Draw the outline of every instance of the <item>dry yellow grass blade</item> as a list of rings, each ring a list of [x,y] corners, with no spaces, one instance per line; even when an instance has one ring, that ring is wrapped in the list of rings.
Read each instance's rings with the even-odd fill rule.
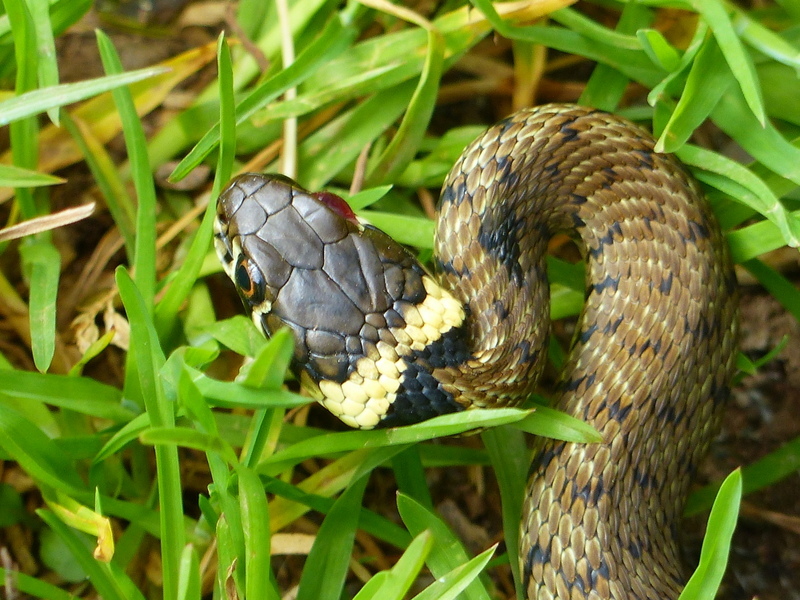
[[[185,52],[159,64],[169,69],[165,74],[129,86],[138,112],[140,116],[147,114],[162,104],[167,95],[181,82],[215,59],[216,53],[216,43],[211,43]],[[105,144],[121,131],[121,121],[110,93],[105,93],[81,104],[69,111],[73,119],[84,123],[91,130],[93,137]],[[39,162],[37,171],[49,173],[82,160],[83,156],[66,129],[50,124],[42,129],[39,138]],[[0,203],[7,200],[15,194],[11,188],[0,189]],[[11,164],[10,151],[0,155],[0,163]]]

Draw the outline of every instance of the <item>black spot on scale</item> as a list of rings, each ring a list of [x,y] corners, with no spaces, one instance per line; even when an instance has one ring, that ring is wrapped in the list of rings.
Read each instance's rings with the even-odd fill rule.
[[[707,228],[704,224],[691,220],[688,221],[689,230],[688,241],[695,242],[700,239],[708,239],[710,234]]]
[[[465,266],[460,270],[455,268],[452,261],[443,261],[436,257],[435,258],[435,270],[440,273],[447,274],[455,275],[461,277],[469,276],[469,271]]]
[[[439,382],[433,375],[433,370],[461,364],[472,357],[465,340],[465,330],[461,327],[450,329],[436,341],[429,344],[423,349],[413,351],[411,355],[405,358],[406,368],[402,371],[400,389],[386,416],[380,423],[380,427],[392,427],[417,423],[441,415],[464,410],[464,407],[455,401],[451,393],[442,388]]]
[[[532,564],[530,561],[530,552],[529,550],[528,560],[524,560],[522,576],[523,574],[522,587],[523,590],[527,590],[532,576]]]
[[[695,328],[692,328],[690,323],[688,317],[683,318],[685,322],[684,332],[693,336],[696,342],[706,341],[710,336],[713,330],[712,324],[710,325],[707,317],[701,315]]]
[[[521,285],[524,277],[522,267],[519,261],[520,257],[520,250],[518,236],[521,225],[511,207],[506,204],[500,206],[496,212],[487,213],[482,220],[477,239],[488,255],[492,256],[507,269],[510,277],[516,285]],[[527,235],[536,235],[531,232]]]
[[[504,133],[511,127],[515,124],[515,120],[514,120],[513,115],[503,119],[496,124],[495,128],[499,129],[497,137],[501,137],[503,133]]]
[[[619,402],[616,402],[608,406],[608,412],[609,418],[621,423],[625,420],[630,413],[634,405],[630,404],[624,407],[621,407]]]
[[[596,569],[592,569],[590,575],[592,583],[592,588],[595,589],[598,587],[598,583],[602,581],[607,582],[610,575],[608,566],[601,554],[601,561],[600,566]]]
[[[574,581],[571,584],[571,588],[577,588],[579,592],[579,596],[585,596],[586,589],[586,585],[584,579],[580,574],[576,573]],[[562,570],[562,576],[566,578],[566,576]],[[570,585],[569,581],[567,585]]]
[[[639,543],[635,541],[631,541],[628,548],[630,553],[633,558],[638,560],[641,556],[641,549]]]
[[[551,551],[549,547],[542,548],[538,543],[529,550],[529,558],[528,560],[529,564],[545,564],[551,561]]]
[[[497,174],[496,176],[500,183],[507,185],[511,188],[517,182],[518,176],[514,173],[510,173],[509,169],[512,163],[511,153],[498,156],[495,156],[494,160],[496,165]]]
[[[424,349],[413,351],[410,357],[406,359],[409,363],[415,363],[421,361],[432,369],[456,367],[471,359],[472,355],[468,348],[465,337],[465,331],[463,327],[457,327],[449,330],[437,340],[428,344]]]
[[[432,376],[430,365],[426,365],[423,361],[408,364],[402,374],[401,385],[396,397],[387,414],[379,424],[380,428],[394,427],[418,423],[440,415],[461,411],[465,408],[457,403],[449,392],[441,388],[438,381]]]
[[[619,277],[616,278],[608,274],[604,280],[591,286],[593,292],[601,293],[607,289],[609,289],[614,292],[618,291],[619,283]]]
[[[652,153],[642,150],[638,149],[632,151],[631,154],[635,156],[639,159],[639,164],[640,168],[645,168],[651,170],[654,168],[653,158]]]
[[[440,197],[439,204],[440,207],[446,204],[452,204],[457,206],[463,199],[465,197],[466,191],[465,185],[463,181],[459,181],[459,183],[455,185],[451,185],[444,188]]]
[[[659,290],[661,294],[665,296],[670,294],[674,278],[672,273],[669,273],[668,277],[661,282],[659,286]]]
[[[667,404],[657,413],[657,418],[659,421],[663,421],[675,426],[679,425],[683,419],[684,415],[683,412],[676,412],[675,407]]]
[[[738,287],[738,283],[735,272],[733,270],[729,270],[725,278],[725,288],[728,295],[733,295]]]
[[[661,338],[656,339],[651,345],[651,346],[655,355],[657,356],[660,354],[662,346],[662,342]]]
[[[539,353],[534,349],[532,352],[532,346],[528,340],[522,340],[517,346],[520,351],[520,356],[517,362],[524,364],[529,364],[534,363],[538,359]]]
[[[579,338],[581,343],[586,343],[591,337],[598,329],[598,324],[594,323],[587,329],[581,331]]]
[[[624,320],[624,316],[620,316],[616,321],[610,322],[606,324],[603,331],[607,334],[615,334],[620,326]],[[659,349],[660,347],[660,340],[659,343]]]
[[[641,356],[650,346],[650,340],[646,340],[640,345],[633,344],[628,350],[630,356]]]
[[[232,263],[234,259],[229,249],[226,247],[223,255],[221,258],[221,262],[226,265],[228,265]]]
[[[604,189],[609,189],[613,183],[619,180],[619,174],[613,169],[615,168],[608,166],[610,167],[605,167],[600,171],[606,176],[601,186]]]
[[[622,238],[623,234],[619,222],[614,222],[607,230],[605,234],[597,240],[597,247],[589,249],[589,254],[594,258],[598,258],[605,250],[605,246],[613,244],[615,241],[615,236]]]
[[[578,136],[580,132],[570,126],[574,121],[574,119],[570,121],[561,125],[560,132],[564,138],[560,141],[563,143],[574,141]]]
[[[568,380],[562,384],[562,391],[576,391],[585,381],[585,389],[590,388],[594,383],[596,379],[596,375],[593,373],[578,377]],[[589,409],[587,406],[587,413]]]
[[[542,473],[547,470],[548,467],[552,460],[562,452],[566,444],[563,441],[552,446],[548,446],[544,449],[539,451],[533,458],[527,475],[529,479],[533,474],[538,472]]]
[[[715,406],[719,406],[726,403],[730,395],[730,387],[727,385],[718,386],[714,381],[710,392],[710,396]]]
[[[575,485],[570,486],[571,490],[571,499],[572,503],[580,499],[586,506],[596,506],[604,490],[602,483],[602,477],[601,477],[594,481],[590,480],[583,486],[579,488]]]
[[[646,489],[650,487],[652,483],[652,480],[649,474],[645,471],[641,470],[635,466],[633,475],[635,480],[639,487]]]
[[[494,311],[498,316],[498,318],[502,321],[506,320],[509,314],[507,308],[501,300],[495,300],[493,304]]]

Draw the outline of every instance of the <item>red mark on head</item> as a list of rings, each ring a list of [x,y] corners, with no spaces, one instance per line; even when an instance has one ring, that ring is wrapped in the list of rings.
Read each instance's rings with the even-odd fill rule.
[[[340,197],[330,192],[324,191],[312,193],[312,196],[324,204],[338,215],[352,222],[357,223],[357,219],[355,214],[347,202]]]

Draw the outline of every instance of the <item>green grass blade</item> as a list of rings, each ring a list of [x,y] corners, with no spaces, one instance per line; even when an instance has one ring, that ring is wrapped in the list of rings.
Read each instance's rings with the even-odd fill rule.
[[[508,427],[498,427],[484,431],[481,435],[491,460],[501,495],[505,545],[513,575],[518,597],[522,597],[522,581],[519,571],[519,554],[518,545],[520,525],[519,520],[522,513],[522,502],[527,481],[530,464],[530,453],[521,432],[512,426]]]
[[[38,56],[36,52],[35,26],[27,4],[22,0],[9,0],[5,5],[12,29],[16,67],[15,92],[19,95],[34,89],[37,83]],[[12,158],[15,166],[28,169],[35,169],[38,161],[38,123],[33,116],[10,123],[9,131]],[[33,195],[28,188],[17,189],[16,201],[22,215],[26,220],[37,216],[39,209],[35,204]]]
[[[244,536],[246,568],[246,598],[262,598],[266,600],[280,600],[280,595],[267,575],[270,571],[270,531],[268,507],[263,486],[254,471],[245,467],[241,467],[236,470],[239,478],[239,498]]]
[[[11,165],[0,164],[0,186],[5,187],[32,187],[49,186],[64,183],[64,179],[49,174],[38,172],[34,170],[24,168]]]
[[[407,165],[415,155],[426,132],[434,108],[443,66],[445,48],[443,35],[431,27],[428,31],[428,44],[425,63],[420,76],[419,83],[408,105],[408,109],[394,137],[370,172],[367,178],[368,185],[372,186],[392,181]]]
[[[546,406],[536,406],[535,411],[515,425],[520,429],[535,435],[571,442],[584,443],[602,442],[602,436],[592,427],[586,423],[567,414]]]
[[[353,163],[365,146],[372,143],[393,124],[407,106],[414,89],[413,82],[406,82],[392,88],[375,93],[350,111],[333,120],[303,141],[298,150],[299,169],[297,178],[310,189],[317,189],[324,185]]]
[[[597,26],[584,28],[582,32],[574,31],[565,28],[537,26],[515,27],[508,24],[500,18],[489,0],[473,0],[473,4],[485,15],[495,29],[505,37],[539,43],[564,52],[580,55],[612,67],[634,80],[649,86],[655,85],[664,73],[655,67],[645,54],[634,49],[641,46],[636,37],[618,34],[608,29]],[[570,16],[575,22],[579,17]]]
[[[773,297],[779,301],[786,311],[792,315],[796,320],[800,322],[800,292],[794,284],[777,271],[761,261],[755,259],[746,262],[742,265],[752,274]]]
[[[761,23],[751,18],[742,10],[732,5],[734,11],[733,26],[744,42],[776,61],[793,68],[796,73],[800,72],[800,53],[796,47],[779,35]]]
[[[218,321],[203,330],[225,346],[241,356],[254,357],[267,343],[265,337],[255,326],[251,319],[242,315],[237,315],[226,320]]]
[[[240,123],[248,119],[257,111],[291,87],[295,87],[307,78],[325,62],[343,50],[352,40],[356,33],[354,29],[343,24],[339,18],[333,18],[315,41],[299,54],[294,63],[255,89],[236,107],[236,122]],[[181,180],[206,157],[218,144],[220,133],[218,124],[204,136],[174,170],[170,178],[174,180]]]
[[[159,446],[171,446],[188,448],[216,454],[223,458],[230,466],[238,463],[237,455],[230,446],[220,437],[183,427],[166,427],[162,428],[152,427],[145,430],[140,434],[139,439],[143,444]]]
[[[57,85],[59,81],[58,68],[52,22],[50,22],[50,12],[47,3],[41,2],[31,2],[28,4],[34,26],[34,31],[37,50],[37,66],[39,87],[48,87]],[[59,111],[55,107],[47,111],[49,118],[55,125],[59,125]]]
[[[779,248],[785,245],[785,238],[778,226],[768,221],[763,221],[728,233],[727,237],[731,250],[732,257],[735,262],[740,263],[757,257],[765,253]],[[794,220],[800,219],[800,211],[794,211],[789,215]]]
[[[412,535],[418,535],[425,530],[430,531],[434,539],[434,544],[428,558],[427,563],[432,573],[437,579],[443,577],[449,572],[460,567],[469,561],[469,557],[462,544],[442,520],[439,516],[407,496],[398,493],[397,503],[401,518]],[[487,591],[479,581],[472,581],[464,590],[463,599],[468,600],[489,600],[490,596]]]
[[[743,493],[747,494],[762,489],[796,473],[800,466],[800,437],[796,437],[783,445],[777,450],[743,468],[742,472],[743,484]],[[716,482],[708,485],[694,493],[689,497],[685,511],[685,515],[693,515],[708,509],[712,505],[714,498],[720,487],[720,483]]]
[[[353,600],[402,600],[423,567],[433,545],[433,536],[425,530],[416,537],[391,569],[377,574],[366,583]]]
[[[11,397],[23,399],[27,402],[42,402],[99,418],[111,420],[115,422],[127,422],[134,414],[130,409],[121,405],[122,395],[118,389],[88,378],[81,378],[58,375],[43,375],[39,373],[2,369],[0,373],[0,397]]]
[[[84,485],[77,474],[75,466],[50,438],[35,425],[14,410],[0,402],[0,447],[36,481],[43,485],[59,490],[72,497],[83,492]]]
[[[768,121],[764,126],[757,121],[745,103],[744,99],[735,87],[730,92],[722,97],[712,113],[712,119],[717,126],[737,142],[753,157],[775,173],[800,185],[800,150],[791,143]]]
[[[740,89],[753,116],[762,127],[766,124],[766,117],[761,90],[750,55],[746,52],[733,26],[727,6],[720,0],[692,0],[692,7],[701,14],[711,29],[730,69],[739,84]]]
[[[135,252],[133,267],[135,271],[135,280],[149,313],[153,309],[153,300],[155,292],[155,234],[156,204],[155,189],[147,152],[147,146],[142,123],[138,116],[130,91],[126,88],[117,88],[111,92],[121,120],[132,177],[137,196],[137,206]],[[118,55],[110,39],[98,29],[96,35],[101,57],[106,72],[111,75],[118,75],[122,70],[122,66]],[[174,572],[178,572],[176,563]]]
[[[500,408],[496,409],[476,409],[437,417],[421,423],[394,429],[332,433],[295,444],[284,450],[277,453],[262,463],[265,468],[282,470],[310,457],[359,449],[409,444],[444,436],[460,434],[472,429],[516,422],[528,415],[528,411],[511,408]]]
[[[364,476],[353,482],[334,504],[321,526],[304,568],[297,595],[297,600],[339,600],[347,573],[361,507],[361,501],[369,477]]]
[[[195,548],[190,545],[185,546],[181,556],[180,569],[178,576],[178,600],[201,600],[201,581],[199,564],[199,560]]]
[[[681,62],[681,57],[675,49],[658,30],[642,27],[635,32],[642,46],[642,48],[654,64],[659,66],[666,71],[671,72],[679,70]]]
[[[93,136],[90,129],[82,122],[75,122],[66,111],[62,116],[62,123],[80,149],[96,183],[102,194],[106,204],[125,242],[128,259],[132,261],[135,254],[135,227],[136,211],[135,204],[128,193],[126,186],[116,166],[103,145]]]
[[[106,563],[96,560],[92,554],[92,549],[86,545],[83,538],[77,536],[70,528],[65,525],[50,511],[41,509],[36,512],[58,536],[65,542],[71,553],[78,561],[96,590],[106,600],[144,600],[144,597],[124,571],[113,563]]]
[[[23,573],[16,569],[8,570],[0,567],[0,578],[7,582],[13,582],[14,589],[19,592],[44,600],[76,600],[74,595],[43,580]]]
[[[371,210],[366,210],[359,213],[359,215],[400,243],[428,249],[432,248],[435,225],[434,221],[428,218],[402,215]]]
[[[702,45],[690,69],[683,92],[665,127],[658,138],[655,148],[657,152],[674,152],[681,147],[701,124],[705,121],[720,99],[732,83],[733,79],[725,62],[724,57],[714,37],[708,37]]]
[[[153,428],[174,427],[174,408],[165,397],[159,376],[164,360],[153,324],[148,311],[148,305],[125,269],[119,268],[116,273],[116,281],[131,324],[131,346],[137,348],[135,356],[140,385],[146,409]],[[164,568],[163,591],[165,600],[174,600],[177,596],[177,576],[180,566],[180,558],[184,545],[182,492],[177,447],[173,445],[158,445],[155,450],[161,521],[161,531],[170,532],[169,536],[162,537],[161,551]]]
[[[610,66],[603,64],[599,64],[594,69],[578,102],[585,105],[612,112],[620,102],[629,82],[628,77]],[[630,36],[651,23],[652,19],[652,12],[645,7],[632,3],[625,5],[618,21],[615,40],[620,44],[632,44]],[[554,19],[568,26],[577,13],[568,9],[563,9],[554,13]],[[602,36],[611,31],[600,27]],[[641,39],[637,35],[636,44],[637,49],[641,43]],[[560,19],[565,15],[571,15],[567,21]],[[581,23],[585,17],[577,17]]]
[[[233,80],[230,52],[225,38],[222,34],[218,41],[217,53],[218,77],[220,88],[220,123],[221,139],[214,184],[210,194],[211,199],[183,263],[171,281],[163,297],[156,307],[155,314],[156,327],[163,338],[173,331],[177,324],[177,314],[197,280],[212,238],[213,223],[216,212],[215,202],[223,185],[230,179],[235,152],[235,132]]]
[[[0,104],[0,126],[39,114],[56,107],[62,107],[138,81],[153,77],[166,72],[166,68],[154,67],[89,80],[77,83],[63,84],[58,86],[31,91],[11,99],[5,100]]]
[[[432,509],[433,503],[420,456],[418,445],[413,445],[397,455],[392,460],[392,468],[394,473],[398,491],[412,498],[427,508]]]
[[[468,589],[477,579],[493,555],[496,549],[496,544],[464,564],[454,569],[440,578],[425,590],[416,596],[412,600],[452,600],[462,597],[461,592]]]
[[[266,477],[265,491],[270,494],[275,494],[295,505],[301,504],[305,507],[327,515],[335,502],[332,498],[312,493],[308,493],[299,487],[284,482],[276,478]],[[386,518],[363,508],[359,523],[359,527],[369,534],[398,548],[405,548],[411,541],[407,531]],[[280,523],[276,523],[274,518],[271,522],[272,531],[277,531],[288,518],[279,515]],[[324,491],[332,494],[340,490],[331,490],[327,489]],[[294,513],[304,514],[305,509]],[[272,503],[279,506],[277,502]]]
[[[680,596],[680,600],[710,599],[714,598],[725,571],[729,554],[731,539],[737,522],[742,491],[742,472],[738,469],[730,474],[722,484],[711,512],[701,552],[700,562]]]
[[[31,244],[23,245],[20,249],[23,267],[28,274],[30,291],[29,308],[31,344],[35,367],[41,372],[47,372],[55,352],[56,318],[56,302],[61,264],[59,251],[50,243],[41,239]]]
[[[753,172],[735,161],[721,155],[693,145],[685,145],[678,153],[678,157],[687,165],[695,167],[695,175],[701,181],[718,189],[743,204],[760,213],[774,223],[781,233],[786,244],[793,246],[800,246],[800,219],[788,212],[769,187]]]

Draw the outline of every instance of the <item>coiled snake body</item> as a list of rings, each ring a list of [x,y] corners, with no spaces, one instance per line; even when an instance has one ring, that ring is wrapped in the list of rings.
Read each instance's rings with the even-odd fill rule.
[[[408,252],[374,228],[360,224],[342,201],[327,194],[311,194],[284,179],[250,174],[235,179],[219,198],[216,244],[224,265],[259,327],[268,333],[289,325],[296,340],[294,366],[302,381],[329,410],[354,427],[397,426],[470,407],[518,404],[532,389],[542,369],[549,326],[545,252],[551,234],[565,230],[578,236],[587,262],[586,303],[559,386],[556,407],[593,425],[603,435],[603,443],[585,444],[543,441],[535,452],[522,518],[520,559],[527,598],[676,599],[683,582],[675,535],[690,480],[717,427],[728,392],[737,335],[736,282],[720,230],[696,184],[673,157],[653,152],[653,137],[635,125],[606,113],[569,105],[548,105],[517,113],[487,131],[464,151],[445,182],[439,206],[434,253],[438,278],[427,273]]]

